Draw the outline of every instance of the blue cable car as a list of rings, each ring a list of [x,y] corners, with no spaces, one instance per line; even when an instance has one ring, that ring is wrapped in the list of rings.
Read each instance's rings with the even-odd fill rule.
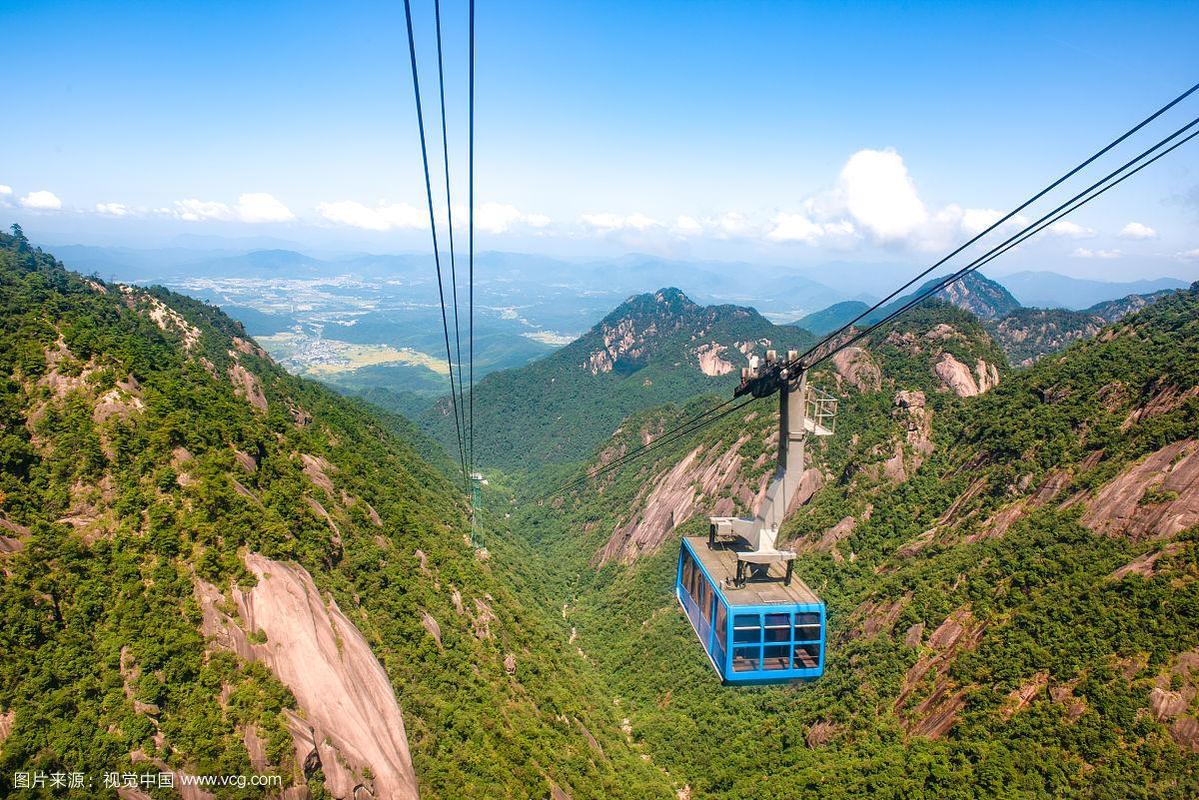
[[[795,497],[803,469],[807,436],[833,436],[838,399],[807,384],[807,372],[794,350],[782,362],[771,349],[762,363],[752,356],[734,396],[779,394],[779,426],[777,467],[754,518],[710,517],[709,538],[689,537],[682,539],[676,577],[676,595],[722,682],[736,685],[816,679],[823,674],[825,649],[825,603],[792,573],[797,553],[777,546],[783,520]],[[771,576],[771,566],[785,565],[785,576]]]
[[[785,582],[774,578],[742,578],[743,585],[738,589],[738,551],[701,537],[683,538],[676,578],[676,594],[712,664],[724,684],[742,685],[810,680],[820,677],[824,672],[825,605],[798,577]]]

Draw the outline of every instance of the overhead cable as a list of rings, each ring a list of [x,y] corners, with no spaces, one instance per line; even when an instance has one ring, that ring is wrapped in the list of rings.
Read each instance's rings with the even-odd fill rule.
[[[449,336],[449,331],[438,243],[436,219],[434,209],[419,80],[419,75],[411,11],[411,0],[404,1],[415,103],[419,132],[426,193],[431,230],[434,260],[436,269],[447,364],[451,385],[451,410],[454,416],[458,443],[460,465],[465,475],[466,471],[464,436],[457,409],[457,403],[453,389],[454,385],[454,368]]]
[[[815,344],[798,358],[802,362],[827,342],[833,340],[888,303],[900,294],[996,229],[1003,225],[1029,206],[1094,162],[1194,93],[1199,90],[1199,82],[1170,101],[1098,151],[1000,218],[976,235],[930,266]]]

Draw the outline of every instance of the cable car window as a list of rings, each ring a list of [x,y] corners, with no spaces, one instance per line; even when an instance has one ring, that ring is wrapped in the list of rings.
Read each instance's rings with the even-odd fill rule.
[[[756,614],[750,615],[734,615],[734,643],[757,643],[762,641],[762,631],[760,617]]]
[[[686,592],[694,599],[693,586],[693,581],[695,569],[695,563],[688,553],[684,564],[682,580],[682,584]]]
[[[788,653],[790,646],[785,644],[783,645],[768,645],[765,647],[764,662],[764,669],[769,670],[784,670],[789,668],[789,662]]]
[[[765,642],[786,643],[791,641],[790,636],[791,630],[790,626],[783,628],[767,628],[765,631]]]
[[[815,668],[819,666],[820,648],[820,644],[800,644],[795,646],[794,654],[795,660],[795,668]]]
[[[724,651],[727,647],[727,612],[723,603],[717,601],[716,606],[716,638],[721,650]]]
[[[739,672],[756,671],[759,669],[760,651],[758,646],[751,647],[736,647],[733,651],[733,672]]]
[[[765,641],[785,643],[791,641],[791,615],[787,613],[770,613],[765,615]]]
[[[821,637],[820,617],[819,613],[813,612],[797,612],[795,616],[794,641],[819,641]]]

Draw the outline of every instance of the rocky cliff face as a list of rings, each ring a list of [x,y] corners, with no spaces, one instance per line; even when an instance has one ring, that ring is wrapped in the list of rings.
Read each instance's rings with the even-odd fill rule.
[[[934,366],[934,372],[944,388],[950,390],[960,397],[972,397],[987,391],[999,384],[999,375],[997,367],[981,359],[977,360],[973,373],[966,365],[956,359],[952,354],[945,352]]]
[[[684,364],[710,377],[721,376],[746,363],[746,358],[757,349],[759,356],[775,344],[774,326],[751,309],[729,306],[700,307],[677,289],[664,289],[651,295],[641,295],[629,299],[568,348],[583,355],[580,366],[594,376],[612,372],[631,373],[648,366],[651,362],[669,360],[677,366]]]
[[[1083,524],[1101,533],[1125,536],[1135,539],[1172,537],[1199,524],[1199,442],[1188,439],[1166,445],[1125,469],[1113,479],[1101,487],[1087,503],[1082,519]]]
[[[258,581],[252,590],[231,589],[231,599],[237,610],[236,618],[220,611],[226,600],[218,588],[202,582],[195,589],[202,608],[204,633],[245,659],[265,663],[294,696],[300,713],[290,715],[288,726],[293,737],[297,765],[302,765],[301,781],[318,768],[323,771],[326,789],[336,798],[370,797],[379,800],[411,800],[419,795],[401,711],[387,675],[362,635],[332,600],[323,600],[306,570],[249,553],[244,563]]]
[[[935,297],[972,313],[983,320],[999,319],[1019,308],[1020,304],[1010,292],[1000,284],[985,277],[977,272],[971,272],[958,281],[941,290]]]
[[[601,566],[612,561],[630,563],[640,556],[656,552],[677,527],[698,516],[754,516],[765,494],[777,455],[778,432],[767,435],[762,423],[775,423],[777,417],[760,419],[754,414],[742,417],[742,424],[754,432],[738,436],[731,444],[718,440],[694,448],[667,470],[647,483],[635,500],[633,509],[624,522],[615,528],[607,542],[595,556],[593,563]],[[801,476],[798,490],[788,513],[808,502],[825,481],[820,469],[808,468]],[[749,462],[740,451],[756,434],[767,438],[767,447]]]

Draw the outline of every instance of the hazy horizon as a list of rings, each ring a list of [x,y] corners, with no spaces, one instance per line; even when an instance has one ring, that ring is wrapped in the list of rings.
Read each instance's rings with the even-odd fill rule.
[[[1192,83],[1199,57],[1189,43],[1194,11],[1184,4],[1090,8],[1084,18],[1067,8],[1026,8],[1016,17],[980,4],[945,15],[932,6],[809,7],[767,2],[750,14],[737,5],[610,4],[479,7],[476,191],[477,248],[567,258],[606,259],[639,252],[674,259],[816,266],[827,262],[926,264],[990,223]],[[1,11],[13,63],[37,65],[8,89],[23,122],[0,131],[0,150],[22,156],[0,165],[0,214],[40,242],[139,247],[180,235],[278,239],[322,251],[428,252],[429,228],[408,67],[401,8],[373,2],[335,10],[320,5],[179,7],[88,3],[63,16],[54,4],[36,2]],[[995,274],[1033,268],[1107,280],[1194,274],[1199,262],[1199,159],[1186,147],[997,262]],[[444,16],[452,183],[459,251],[466,217],[464,18],[457,7]],[[415,8],[431,160],[439,167],[440,149],[430,8]],[[1108,155],[1117,164],[1187,118],[1181,106]],[[445,190],[434,168],[434,203],[444,216]],[[49,58],[44,31],[54,31]]]

